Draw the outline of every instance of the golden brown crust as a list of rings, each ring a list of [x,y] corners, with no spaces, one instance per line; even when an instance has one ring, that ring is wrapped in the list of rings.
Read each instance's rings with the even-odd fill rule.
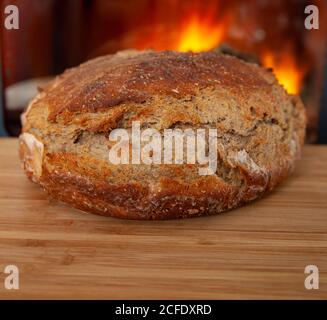
[[[99,58],[67,71],[50,83],[30,105],[24,115],[25,122],[20,141],[20,152],[24,169],[29,177],[43,186],[52,197],[88,212],[104,215],[136,219],[162,219],[212,214],[230,209],[257,198],[271,190],[293,170],[295,159],[299,157],[304,138],[305,122],[304,106],[298,97],[288,95],[270,71],[234,58],[213,52],[203,53],[147,52],[125,52]],[[107,159],[109,145],[108,134],[114,128],[129,128],[134,120],[140,121],[142,127],[151,127],[161,131],[167,128],[216,128],[218,132],[218,168],[213,176],[198,176],[198,165],[111,165]]]
[[[269,88],[270,84],[265,78],[260,76],[256,66],[244,63],[240,60],[230,56],[222,56],[218,60],[216,52],[207,52],[200,54],[175,52],[171,51],[157,52],[148,51],[141,54],[126,55],[122,54],[101,57],[81,65],[77,68],[68,70],[55,81],[53,86],[49,86],[44,102],[50,105],[49,120],[55,120],[57,116],[63,114],[68,117],[80,112],[94,112],[128,102],[141,103],[156,95],[165,95],[180,98],[186,95],[195,94],[196,90],[215,85],[226,86],[236,90],[241,87],[245,90],[254,90],[258,87]]]

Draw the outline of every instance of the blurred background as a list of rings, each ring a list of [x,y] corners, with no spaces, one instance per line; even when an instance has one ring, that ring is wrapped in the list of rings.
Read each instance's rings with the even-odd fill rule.
[[[0,31],[1,47],[1,76],[0,135],[18,136],[20,129],[20,115],[30,99],[36,94],[37,88],[65,69],[97,56],[131,48],[162,50],[195,51],[218,50],[225,53],[235,55],[247,61],[254,61],[266,67],[273,68],[278,79],[289,93],[301,95],[306,107],[308,116],[307,143],[327,143],[327,1],[321,0],[249,0],[245,1],[235,0],[123,0],[0,0],[1,8],[1,27]],[[19,30],[8,30],[4,28],[4,8],[8,5],[16,5],[19,10]],[[319,9],[319,30],[306,30],[303,22],[307,16],[304,11],[306,5],[316,5]]]

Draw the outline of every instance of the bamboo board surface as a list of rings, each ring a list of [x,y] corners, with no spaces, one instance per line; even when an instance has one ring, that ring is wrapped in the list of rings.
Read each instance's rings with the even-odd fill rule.
[[[27,180],[19,165],[16,139],[0,139],[0,298],[11,299],[57,298],[126,299],[163,299],[278,298],[327,298],[327,146],[306,146],[302,157],[293,175],[272,193],[260,200],[238,209],[220,215],[182,220],[158,221],[129,221],[90,215],[48,199],[42,189]],[[13,264],[19,268],[19,290],[7,290],[4,286],[4,267]],[[307,290],[304,286],[304,268],[308,265],[316,265],[319,269],[319,290]]]

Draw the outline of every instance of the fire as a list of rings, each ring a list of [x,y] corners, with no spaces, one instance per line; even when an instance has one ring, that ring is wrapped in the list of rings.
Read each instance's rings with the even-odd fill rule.
[[[194,14],[187,18],[180,32],[180,36],[179,40],[173,49],[184,52],[189,51],[197,52],[206,51],[217,48],[224,38],[226,22],[220,24],[207,17],[201,17],[195,14]],[[265,67],[273,68],[273,70],[278,80],[284,87],[289,94],[299,94],[300,92],[305,72],[297,65],[294,56],[290,52],[276,53],[266,51],[262,54],[259,54],[259,57]]]
[[[278,80],[284,87],[288,93],[293,94],[299,94],[301,90],[301,87],[303,80],[305,72],[296,63],[294,57],[289,53],[285,53],[280,57],[270,52],[266,52],[261,57],[263,65],[267,67],[273,68],[273,72],[274,72]]]
[[[206,51],[216,48],[221,44],[226,32],[227,21],[223,21],[219,24],[209,16],[203,16],[201,17],[194,13],[187,18],[186,19],[180,32],[180,37],[173,49],[184,52],[189,51],[197,52]],[[291,52],[276,53],[271,51],[264,51],[264,53],[259,55],[260,60],[265,67],[273,68],[273,70],[278,80],[284,87],[289,94],[299,94],[305,73],[296,63],[295,59],[295,55],[292,55]]]
[[[234,20],[233,12],[223,12],[217,8],[218,1],[210,1],[209,6],[192,8],[187,13],[182,15],[176,20],[167,18],[167,23],[159,19],[149,28],[147,32],[138,32],[134,33],[134,40],[126,47],[133,47],[139,49],[146,49],[151,48],[155,50],[175,50],[183,52],[190,51],[196,52],[207,51],[217,48],[223,42],[229,43],[233,47],[242,51],[242,45],[241,38],[236,38],[236,42],[231,38],[229,30],[233,27]],[[278,80],[290,94],[300,94],[303,82],[307,69],[298,65],[292,42],[286,49],[284,45],[283,51],[278,51],[270,49],[270,44],[268,38],[253,48],[252,53],[258,57],[262,64],[266,67],[272,68]],[[250,49],[251,41],[248,36],[243,39],[245,45],[243,49],[248,53]],[[198,1],[194,0],[197,3],[203,3]]]
[[[183,27],[180,33],[180,38],[178,43],[176,47],[177,50],[182,52],[189,51],[197,52],[206,51],[216,48],[221,42],[224,34],[224,30],[223,25],[215,24],[209,19],[202,19],[196,15],[192,15],[186,22]]]

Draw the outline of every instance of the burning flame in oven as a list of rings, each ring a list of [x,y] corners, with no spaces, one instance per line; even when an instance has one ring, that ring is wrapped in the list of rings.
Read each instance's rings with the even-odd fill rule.
[[[227,32],[230,25],[230,18],[228,14],[219,19],[212,14],[217,11],[214,7],[207,10],[201,13],[196,9],[183,16],[181,23],[176,22],[176,24],[165,29],[158,28],[160,24],[151,26],[150,31],[150,36],[146,37],[142,32],[138,33],[134,42],[128,47],[134,47],[138,49],[143,49],[152,48],[158,50],[175,50],[184,52],[189,51],[198,52],[211,50],[216,48],[223,42],[229,43],[228,34]],[[300,93],[306,70],[299,66],[296,60],[296,56],[293,52],[292,48],[285,48],[276,52],[274,50],[268,49],[270,44],[264,41],[256,48],[255,53],[264,67],[272,68],[278,80],[290,94],[298,94]],[[249,41],[247,38],[243,41]]]
[[[293,94],[298,94],[300,93],[303,80],[305,73],[303,69],[296,64],[294,56],[289,53],[283,53],[281,57],[271,52],[265,52],[261,58],[262,64],[266,67],[272,68],[274,73],[278,80],[284,87],[288,93]]]
[[[192,15],[186,22],[180,33],[180,39],[176,46],[172,49],[179,51],[191,51],[196,52],[207,51],[216,48],[221,44],[225,34],[225,30],[224,23],[219,24],[215,23],[209,19],[202,19],[196,15]],[[295,56],[290,52],[285,51],[277,54],[272,51],[264,51],[259,56],[263,66],[268,68],[272,68],[274,73],[278,80],[284,87],[289,94],[296,94],[300,93],[301,87],[305,73],[296,63]]]
[[[180,33],[180,38],[178,43],[176,47],[177,50],[182,52],[189,51],[197,52],[206,51],[216,48],[221,42],[224,35],[224,30],[223,25],[215,24],[209,19],[201,19],[196,15],[192,15],[186,22],[183,27]]]

